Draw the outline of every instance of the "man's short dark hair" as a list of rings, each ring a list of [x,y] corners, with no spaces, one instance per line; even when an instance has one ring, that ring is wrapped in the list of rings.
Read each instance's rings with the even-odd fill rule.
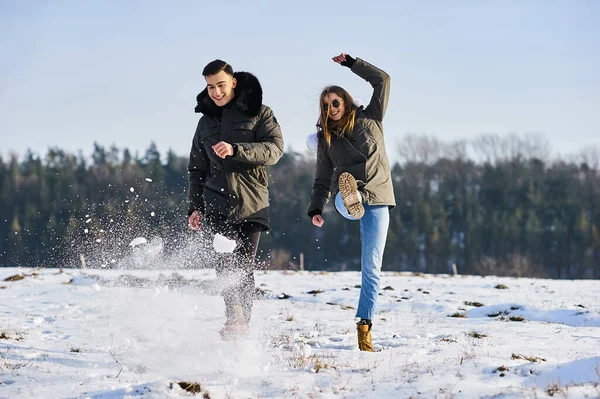
[[[233,77],[234,75],[233,69],[230,64],[229,64],[224,61],[217,59],[207,64],[204,68],[202,74],[204,77],[217,74],[222,71],[229,75]]]

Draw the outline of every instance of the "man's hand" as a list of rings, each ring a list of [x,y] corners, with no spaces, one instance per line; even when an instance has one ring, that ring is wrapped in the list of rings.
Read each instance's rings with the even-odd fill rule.
[[[318,226],[316,227],[321,227],[324,223],[324,221],[321,215],[316,215],[312,217],[312,221],[313,225]]]
[[[195,210],[190,216],[188,221],[189,227],[193,230],[199,230],[201,226],[202,214],[197,210]]]
[[[233,156],[234,153],[233,146],[226,142],[222,141],[212,146],[212,148],[217,155],[218,156],[223,159],[227,156]]]

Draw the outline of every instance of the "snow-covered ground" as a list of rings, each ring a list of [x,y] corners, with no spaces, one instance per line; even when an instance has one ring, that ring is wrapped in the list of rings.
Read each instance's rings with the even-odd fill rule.
[[[360,278],[358,272],[256,272],[257,282],[263,297],[255,302],[251,338],[236,342],[221,342],[218,333],[225,320],[222,300],[214,290],[214,270],[98,270],[1,268],[0,277],[0,398],[161,398],[194,396],[216,398],[465,398],[599,397],[600,393],[600,281],[566,281],[465,276],[439,276],[383,272],[379,314],[374,321],[373,336],[376,353],[365,353],[357,350],[354,313],[358,297]],[[182,389],[183,382],[198,383],[202,392],[194,394]],[[14,275],[25,276],[18,281],[4,281]]]

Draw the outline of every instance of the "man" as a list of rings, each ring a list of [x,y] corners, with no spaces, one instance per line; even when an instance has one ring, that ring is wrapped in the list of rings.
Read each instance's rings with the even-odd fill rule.
[[[261,232],[270,229],[268,189],[268,177],[266,166],[274,165],[283,154],[283,140],[280,128],[271,109],[262,103],[262,89],[255,75],[244,72],[234,72],[229,64],[221,60],[215,60],[206,65],[203,71],[207,86],[197,97],[196,112],[204,114],[199,121],[193,140],[188,168],[189,176],[189,227],[194,230],[202,229],[211,237],[219,234],[236,241],[236,246],[232,256],[219,256],[215,266],[225,303],[227,321],[220,333],[223,340],[235,339],[248,333],[255,287],[254,276],[254,261]]]

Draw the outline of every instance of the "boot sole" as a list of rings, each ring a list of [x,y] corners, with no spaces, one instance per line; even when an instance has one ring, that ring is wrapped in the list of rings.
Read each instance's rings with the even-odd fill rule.
[[[350,173],[345,172],[340,175],[338,183],[340,192],[346,208],[351,216],[357,219],[364,217],[364,208],[358,193],[358,189],[356,181]]]

